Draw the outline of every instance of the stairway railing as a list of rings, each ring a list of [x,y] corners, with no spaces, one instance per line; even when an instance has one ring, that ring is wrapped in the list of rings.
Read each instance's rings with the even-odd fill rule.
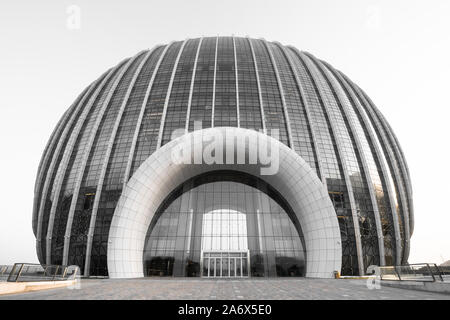
[[[25,263],[17,263],[16,262],[9,273],[7,281],[10,282],[24,282],[47,281],[56,281],[75,280],[80,274],[80,270],[78,266],[73,265],[69,266],[53,265],[45,265]]]

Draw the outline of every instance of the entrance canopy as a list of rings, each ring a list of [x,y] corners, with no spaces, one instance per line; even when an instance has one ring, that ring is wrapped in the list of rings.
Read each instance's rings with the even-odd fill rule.
[[[217,171],[231,171],[240,172],[260,178],[282,195],[294,213],[301,227],[304,237],[306,253],[306,277],[332,278],[334,270],[341,270],[341,256],[342,258],[340,233],[337,218],[327,191],[312,168],[295,152],[283,144],[265,134],[242,128],[221,127],[195,131],[168,143],[151,155],[140,167],[130,179],[117,205],[110,229],[107,256],[109,274],[110,278],[132,278],[144,276],[143,263],[143,253],[147,232],[154,217],[161,205],[170,193],[189,179],[205,173]],[[252,147],[247,144],[242,148],[238,148],[234,141],[246,138],[277,147],[279,160],[277,170],[267,175],[260,175],[265,159],[260,159],[261,155],[257,154],[256,164],[182,163],[173,163],[173,149],[183,147],[191,152],[191,158],[209,146],[210,142],[216,135],[218,130],[224,138],[221,151],[225,153],[232,150],[237,157],[244,155],[247,159]]]
[[[234,264],[234,256],[228,260],[227,254],[245,253],[247,257],[243,267],[249,266],[247,275],[251,277],[268,277],[305,276],[305,248],[300,224],[282,196],[261,180],[242,172],[226,171],[215,171],[192,178],[184,183],[168,196],[154,217],[147,234],[144,250],[144,276],[198,277],[207,275],[209,253],[218,254],[210,259],[223,259],[222,268],[227,266],[227,261]],[[209,273],[209,277],[214,276],[225,277],[232,276],[225,272]],[[232,272],[240,276],[240,272]]]

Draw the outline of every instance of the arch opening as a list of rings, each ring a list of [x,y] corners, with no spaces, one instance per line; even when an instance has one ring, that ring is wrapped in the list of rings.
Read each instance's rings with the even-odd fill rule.
[[[301,225],[304,238],[304,247],[307,254],[306,265],[306,277],[332,278],[334,271],[341,269],[342,251],[340,233],[335,211],[325,188],[313,169],[294,151],[268,135],[248,129],[225,127],[218,128],[198,130],[173,140],[156,151],[140,166],[130,179],[124,189],[115,210],[109,233],[107,251],[108,273],[111,278],[132,278],[144,276],[143,252],[147,233],[155,215],[163,202],[178,187],[190,179],[203,174],[219,171],[234,171],[256,177],[265,182],[282,195],[291,208],[296,221]],[[191,158],[209,146],[210,140],[217,136],[217,130],[223,139],[222,143],[217,144],[223,153],[230,151],[247,158],[251,151],[248,144],[238,146],[232,142],[237,139],[247,139],[278,148],[278,170],[268,175],[263,174],[265,159],[258,152],[254,164],[205,163],[201,164],[181,163],[173,162],[173,150],[188,150]]]
[[[185,182],[171,193],[156,212],[147,232],[143,255],[144,276],[214,277],[271,277],[304,276],[306,272],[306,254],[303,234],[296,216],[285,199],[273,188],[261,179],[244,173],[232,171],[216,171],[197,176]]]

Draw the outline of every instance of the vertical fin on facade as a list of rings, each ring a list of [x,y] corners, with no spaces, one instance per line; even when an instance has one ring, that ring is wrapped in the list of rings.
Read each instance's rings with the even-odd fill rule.
[[[285,94],[280,77],[278,67],[276,62],[273,56],[272,50],[269,45],[265,39],[263,39],[263,42],[267,50],[274,69],[275,74],[277,81],[278,86],[280,93],[283,109],[284,117],[286,124],[287,131],[289,144],[288,145],[295,151],[296,151],[293,142],[291,127],[290,120],[286,104]]]
[[[123,183],[123,188],[125,188],[129,178],[131,171],[132,164],[136,145],[140,130],[144,114],[149,96],[153,86],[154,81],[160,65],[166,54],[168,50],[174,42],[172,42],[165,46],[164,50],[159,58],[154,70],[148,86],[145,95],[140,112],[132,142],[127,162],[127,166],[125,171]]]
[[[191,80],[188,102],[187,110],[185,128],[185,133],[188,133],[189,127],[190,114],[191,114],[192,99],[196,75],[198,60],[199,55],[203,40],[203,36],[199,41],[198,47],[196,53],[193,69]]]
[[[333,70],[335,75],[340,81],[352,97],[353,105],[363,123],[375,155],[378,160],[379,168],[377,170],[381,172],[380,179],[382,182],[383,188],[386,192],[390,209],[392,222],[394,227],[396,254],[394,264],[401,264],[401,240],[399,222],[397,214],[397,210],[393,193],[394,191],[387,177],[390,173],[386,167],[387,164],[383,154],[380,148],[380,143],[363,107],[363,101],[354,87],[352,83],[347,80],[340,72]],[[325,63],[325,65],[329,65]]]
[[[327,188],[326,179],[324,172],[323,165],[323,161],[321,157],[317,146],[318,142],[316,136],[316,131],[317,129],[314,123],[311,119],[311,107],[308,101],[307,101],[303,86],[298,75],[298,71],[295,66],[289,53],[285,47],[280,44],[281,43],[276,42],[276,44],[281,50],[286,58],[293,73],[299,93],[301,101],[305,109],[306,120],[309,126],[315,155],[317,160],[317,164],[318,174],[325,188]]]
[[[168,106],[172,90],[173,84],[173,83],[178,66],[179,61],[188,40],[187,38],[186,40],[184,40],[180,48],[173,67],[169,84],[167,91],[164,105],[163,109],[163,113],[161,119],[160,127],[158,136],[157,149],[161,148],[164,127],[166,119],[167,111]]]
[[[256,57],[252,41],[253,40],[248,37],[247,37],[251,50],[253,59],[256,77],[258,90],[258,96],[259,98],[261,115],[263,132],[267,134],[265,115],[263,102],[261,88],[259,74],[256,58]]]
[[[131,92],[139,74],[149,58],[158,46],[148,51],[136,70],[126,92],[125,96],[123,100],[112,131],[110,137],[107,150],[104,157],[101,171],[98,182],[92,211],[89,226],[87,238],[86,253],[86,257],[84,269],[84,275],[89,277],[92,245],[95,228],[95,224],[100,201],[107,169],[110,161],[110,158],[119,126],[122,120],[122,116],[127,105]]]

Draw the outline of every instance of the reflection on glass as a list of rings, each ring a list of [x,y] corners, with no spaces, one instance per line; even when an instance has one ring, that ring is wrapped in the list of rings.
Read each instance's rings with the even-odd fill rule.
[[[248,250],[247,237],[247,227],[245,214],[232,210],[214,210],[203,215],[202,238],[202,250],[221,250],[225,251],[242,250]]]
[[[143,256],[144,264],[144,273],[148,276],[215,277],[248,277],[305,276],[305,252],[300,227],[294,215],[281,197],[270,186],[254,177],[225,171],[218,173],[200,176],[186,182],[167,198],[155,216],[148,230]]]

